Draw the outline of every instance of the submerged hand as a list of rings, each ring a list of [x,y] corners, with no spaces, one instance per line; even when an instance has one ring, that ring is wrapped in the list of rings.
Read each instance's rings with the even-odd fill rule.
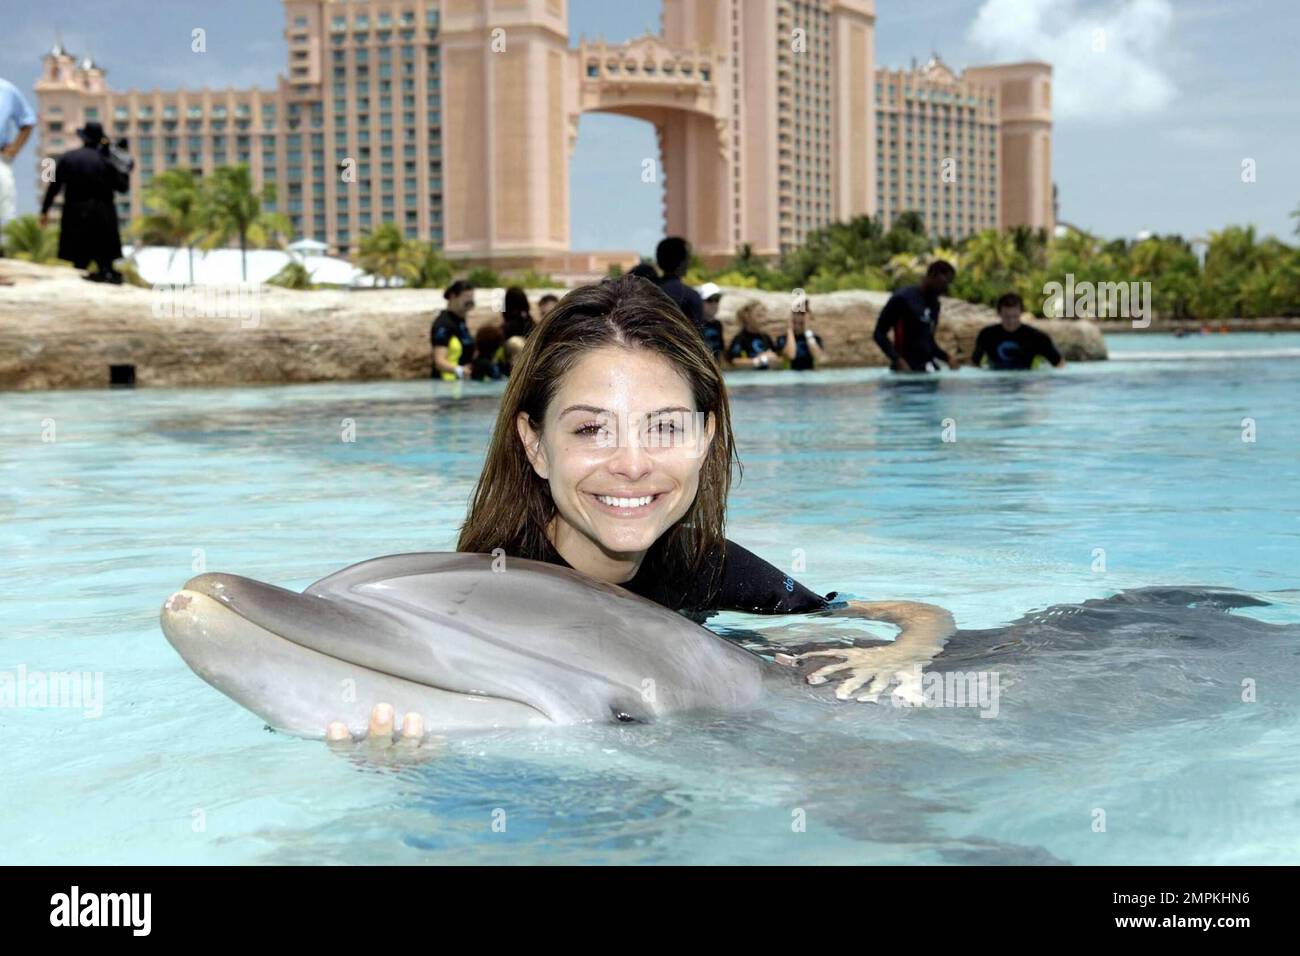
[[[920,680],[922,666],[938,654],[938,649],[931,653],[894,645],[883,645],[869,648],[848,647],[829,650],[807,652],[788,659],[796,664],[813,657],[841,658],[840,662],[827,664],[806,675],[807,683],[816,685],[824,683],[834,675],[841,681],[835,692],[837,699],[850,700],[865,685],[867,690],[855,699],[862,702],[875,702],[892,684],[898,683],[893,695],[910,703],[919,703],[922,699]]]
[[[833,674],[843,681],[836,689],[836,698],[848,700],[865,685],[866,691],[855,698],[859,701],[876,701],[892,684],[898,683],[893,696],[909,703],[922,702],[921,679],[922,667],[940,653],[945,643],[956,629],[952,614],[940,607],[924,603],[901,601],[875,602],[849,601],[847,607],[834,613],[893,623],[901,628],[895,643],[867,648],[851,647],[812,651],[797,655],[777,655],[777,662],[794,667],[808,659],[818,657],[841,658],[840,662],[824,665],[806,676],[809,684],[822,684]]]

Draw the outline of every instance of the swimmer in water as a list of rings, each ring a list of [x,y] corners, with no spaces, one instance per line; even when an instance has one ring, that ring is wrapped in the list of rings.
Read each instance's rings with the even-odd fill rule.
[[[666,295],[640,278],[626,277],[572,290],[537,326],[517,360],[499,409],[486,460],[457,543],[457,551],[506,555],[561,564],[701,620],[720,610],[780,615],[822,611],[896,623],[905,630],[893,644],[867,648],[844,647],[797,656],[841,659],[807,674],[810,684],[838,680],[837,697],[871,699],[940,653],[952,620],[909,619],[907,605],[836,600],[836,593],[818,594],[724,535],[732,465],[737,462],[727,394],[722,374],[695,328]],[[380,704],[371,720],[371,735],[392,734],[393,708]],[[347,726],[338,723],[326,733],[332,739],[347,739]],[[421,729],[403,727],[403,737]]]
[[[970,363],[978,368],[986,359],[989,368],[1000,370],[1026,370],[1036,367],[1041,358],[1057,368],[1064,367],[1065,362],[1047,334],[1022,322],[1023,300],[1016,292],[1007,292],[999,298],[996,306],[1000,322],[983,328],[978,334]]]

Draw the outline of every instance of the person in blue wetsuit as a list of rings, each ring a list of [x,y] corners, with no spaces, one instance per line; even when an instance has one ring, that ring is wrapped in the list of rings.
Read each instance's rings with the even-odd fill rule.
[[[997,300],[997,309],[1000,321],[984,328],[978,333],[970,364],[998,370],[1028,370],[1036,367],[1044,361],[1058,368],[1064,367],[1064,361],[1048,335],[1022,322],[1023,301],[1017,293],[1007,292]]]
[[[736,314],[742,327],[733,338],[726,352],[727,363],[734,366],[764,369],[777,366],[781,358],[770,335],[765,332],[762,327],[767,315],[765,308],[760,302],[752,301],[742,306]]]

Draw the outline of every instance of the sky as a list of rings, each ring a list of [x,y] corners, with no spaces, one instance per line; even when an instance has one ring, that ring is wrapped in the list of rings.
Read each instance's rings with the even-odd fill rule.
[[[1237,223],[1296,242],[1294,211],[1300,203],[1300,2],[1294,0],[876,0],[876,65],[902,67],[936,52],[953,67],[1040,58],[1054,67],[1053,177],[1059,187],[1061,220],[1107,237],[1132,237],[1142,230],[1196,236]],[[0,0],[0,74],[28,94],[58,30],[70,51],[97,59],[114,89],[272,85],[286,61],[280,0],[63,0],[46,4]],[[642,183],[642,160],[658,155],[651,125],[624,117],[584,113],[570,170],[572,248],[650,251],[662,232],[662,184]],[[654,0],[569,0],[570,34],[621,41],[658,29],[659,3]],[[16,160],[20,213],[36,210],[33,144]],[[207,53],[191,53],[189,32],[198,25],[207,30]],[[1254,182],[1243,182],[1243,162],[1253,161]]]

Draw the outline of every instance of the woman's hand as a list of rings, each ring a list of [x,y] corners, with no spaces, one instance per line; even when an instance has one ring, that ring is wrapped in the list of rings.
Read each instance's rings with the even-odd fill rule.
[[[405,713],[399,730],[394,729],[395,711],[391,704],[380,702],[373,707],[366,734],[360,739],[373,748],[396,746],[409,749],[418,749],[426,743],[426,736],[421,715],[414,712]],[[342,721],[333,721],[326,728],[326,741],[332,744],[343,744],[355,742],[347,725]]]
[[[806,680],[810,685],[822,684],[833,678],[841,681],[834,694],[840,700],[856,699],[861,702],[874,702],[893,685],[897,684],[892,696],[913,704],[922,703],[921,667],[938,653],[926,655],[893,644],[867,648],[847,647],[831,650],[807,652],[788,659],[793,666],[815,657],[840,658],[839,663],[829,663],[808,674]],[[866,690],[861,695],[856,694],[865,684]]]
[[[949,612],[937,606],[913,602],[871,602],[849,601],[847,607],[833,613],[889,622],[901,627],[900,633],[892,644],[866,648],[848,647],[807,652],[799,655],[777,655],[776,662],[794,667],[813,657],[840,658],[839,663],[829,663],[809,673],[805,679],[811,684],[823,684],[834,674],[841,682],[835,692],[837,699],[848,700],[865,686],[865,690],[855,700],[874,702],[893,685],[898,684],[893,696],[913,704],[922,703],[921,676],[923,666],[939,654],[947,640],[955,630],[955,621]]]

